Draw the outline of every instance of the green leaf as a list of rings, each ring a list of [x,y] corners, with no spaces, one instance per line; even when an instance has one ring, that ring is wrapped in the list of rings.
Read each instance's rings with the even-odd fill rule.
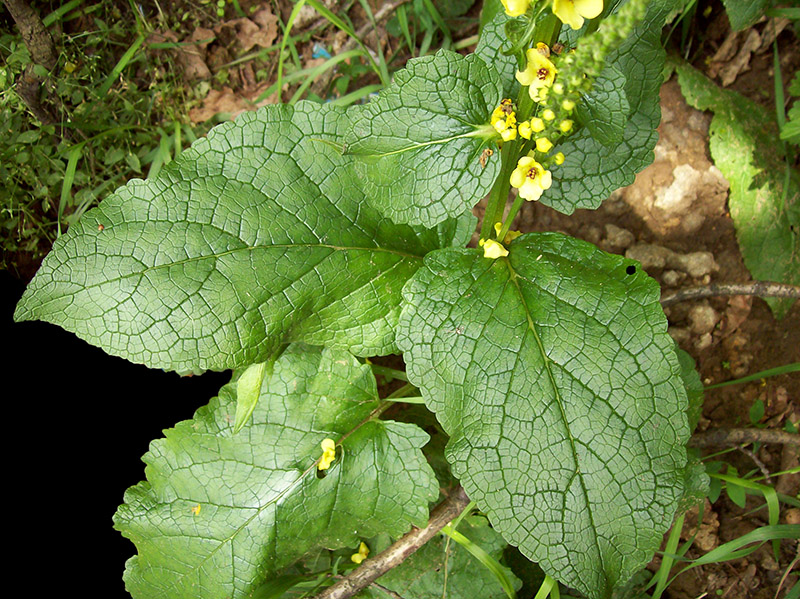
[[[451,599],[505,599],[507,596],[494,574],[458,543],[439,535],[430,541],[396,568],[391,570],[376,581],[380,585],[398,594],[405,599],[440,599],[444,597]],[[459,526],[457,531],[496,560],[500,560],[507,543],[489,526],[484,517],[466,517]],[[374,585],[357,596],[363,599],[385,599],[392,596]],[[517,591],[521,586],[521,581],[508,569],[501,566],[501,570]]]
[[[198,597],[244,598],[298,559],[317,548],[357,547],[360,540],[384,532],[399,537],[411,527],[427,524],[428,502],[438,494],[438,485],[420,450],[429,436],[414,425],[376,419],[376,409],[380,404],[372,370],[343,351],[291,345],[275,363],[273,375],[263,381],[259,400],[251,418],[238,434],[233,432],[232,414],[236,408],[236,381],[226,385],[207,407],[199,409],[194,418],[164,432],[167,438],[154,441],[144,458],[148,480],[129,489],[115,517],[115,527],[135,544],[139,554],[128,561],[125,576],[126,588],[136,598],[194,599]],[[322,452],[320,442],[327,437],[337,441],[336,459],[321,479],[315,465]]]
[[[704,386],[697,371],[695,362],[691,355],[679,348],[676,343],[676,352],[680,368],[680,375],[687,393],[688,401],[688,409],[687,413],[689,428],[690,431],[694,431],[702,414],[702,409],[704,397]]]
[[[57,241],[17,307],[16,320],[40,319],[57,324],[112,354],[153,367],[184,372],[238,367],[266,360],[281,344],[296,341],[343,347],[363,356],[394,352],[394,326],[399,312],[400,290],[429,250],[450,244],[457,233],[463,242],[465,224],[446,223],[431,231],[395,225],[367,205],[349,161],[330,144],[340,143],[347,121],[345,110],[302,101],[294,106],[269,106],[218,127],[169,164],[155,179],[131,182],[90,212]]]
[[[660,304],[658,284],[636,268],[636,262],[602,252],[587,243],[558,234],[528,234],[512,242],[508,259],[488,260],[478,250],[438,250],[426,256],[424,265],[404,288],[404,304],[398,328],[398,345],[404,353],[409,380],[420,388],[427,404],[451,438],[445,455],[468,494],[488,516],[495,529],[553,577],[594,599],[606,597],[651,559],[682,498],[686,463],[687,401],[674,348]]]
[[[487,194],[499,171],[499,153],[481,165],[481,155],[484,149],[494,145],[495,134],[489,123],[491,114],[502,98],[502,90],[497,73],[474,55],[464,56],[443,49],[436,54],[409,61],[406,68],[396,73],[393,84],[381,93],[377,99],[354,114],[351,129],[346,138],[346,153],[352,155],[366,195],[376,208],[398,223],[412,223],[431,227],[448,218],[461,215]]]
[[[630,107],[625,92],[626,79],[624,74],[613,67],[609,66],[597,77],[589,94],[584,95],[576,108],[576,116],[580,124],[586,127],[593,138],[604,146],[609,146],[617,144],[623,139],[630,112]]]
[[[503,88],[503,96],[509,98],[517,98],[519,93],[520,85],[515,76],[518,69],[516,58],[512,55],[504,55],[503,51],[509,45],[505,32],[506,23],[511,19],[502,8],[489,22],[482,27],[479,40],[474,54],[496,70],[499,75]],[[484,4],[484,11],[488,8]]]
[[[787,114],[789,120],[785,124],[780,133],[780,138],[785,140],[795,145],[800,145],[800,101],[795,101],[792,107]]]
[[[689,104],[701,110],[711,110],[715,113],[710,126],[710,152],[715,164],[730,183],[729,208],[736,230],[738,242],[747,268],[755,279],[777,281],[796,285],[800,285],[800,188],[794,178],[787,176],[787,165],[777,142],[778,134],[774,112],[768,111],[734,91],[722,89],[698,71],[686,64],[678,64],[676,68],[681,89]],[[767,299],[777,318],[781,318],[792,305],[792,299]]]
[[[270,361],[250,365],[241,375],[237,381],[236,386],[236,411],[234,423],[234,433],[238,433],[250,417],[257,404],[264,378],[268,375],[268,369],[270,375],[274,362]]]
[[[756,23],[762,16],[768,4],[768,0],[723,0],[724,5],[733,31],[737,31],[745,29]]]
[[[607,71],[612,68],[625,77],[624,93],[630,109],[620,141],[609,145],[592,136],[592,130],[585,127],[556,146],[553,152],[562,151],[566,158],[563,165],[553,170],[553,185],[542,197],[541,202],[565,214],[571,214],[577,208],[596,209],[613,191],[634,181],[635,175],[654,160],[653,150],[658,139],[657,128],[660,121],[660,90],[665,53],[660,42],[661,31],[670,2],[650,2],[646,18],[635,29],[632,35],[617,49],[610,54],[606,62]]]

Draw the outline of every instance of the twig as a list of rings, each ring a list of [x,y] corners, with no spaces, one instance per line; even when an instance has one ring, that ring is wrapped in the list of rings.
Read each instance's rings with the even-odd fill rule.
[[[432,538],[446,525],[460,514],[470,502],[462,487],[458,487],[453,493],[432,511],[427,527],[420,529],[414,529],[405,535],[387,549],[373,558],[365,560],[362,565],[315,597],[315,599],[345,599],[353,596],[371,584],[379,577],[400,564]]]
[[[756,442],[800,446],[800,435],[777,430],[750,428],[735,428],[731,429],[719,428],[693,434],[689,442],[690,447],[702,448],[724,446],[732,446]]]
[[[747,449],[746,450],[744,446],[740,446],[736,448],[742,453],[749,457],[756,465],[761,471],[767,484],[772,484],[772,479],[768,470],[763,462],[756,456],[754,452]]]
[[[665,307],[683,301],[718,296],[743,295],[752,295],[764,297],[800,298],[800,286],[791,285],[766,281],[754,281],[749,283],[714,283],[704,286],[686,288],[664,294],[661,299],[661,305]]]

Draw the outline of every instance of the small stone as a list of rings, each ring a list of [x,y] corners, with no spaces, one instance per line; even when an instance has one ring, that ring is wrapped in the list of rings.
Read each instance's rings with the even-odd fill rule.
[[[678,262],[680,265],[680,269],[687,273],[694,278],[700,278],[713,272],[717,271],[719,267],[715,260],[713,255],[709,252],[702,251],[687,254],[682,256],[678,254]]]
[[[605,225],[606,241],[608,245],[618,247],[622,249],[627,249],[635,243],[635,236],[630,231],[609,223]]]
[[[800,508],[789,508],[784,513],[785,522],[788,524],[793,524],[795,525],[800,524]]]
[[[673,270],[665,270],[662,275],[662,280],[665,286],[672,287],[676,287],[686,278],[686,274]]]
[[[712,345],[712,337],[711,333],[705,333],[698,338],[695,342],[695,349],[698,351],[702,351],[706,349]]]
[[[712,332],[720,320],[720,316],[718,312],[706,302],[694,306],[690,309],[688,317],[691,324],[692,331],[699,335]]]
[[[685,328],[675,327],[668,327],[668,333],[673,339],[676,343],[681,344],[687,343],[690,339],[691,336],[689,330]]]
[[[644,270],[659,269],[664,268],[668,260],[674,255],[672,251],[661,246],[650,244],[638,244],[626,249],[625,257],[640,262]]]

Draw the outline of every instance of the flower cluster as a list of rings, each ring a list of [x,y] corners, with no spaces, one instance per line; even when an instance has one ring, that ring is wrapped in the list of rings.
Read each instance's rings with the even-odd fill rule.
[[[335,458],[335,441],[329,438],[326,438],[321,442],[321,446],[323,453],[317,465],[318,470],[320,471],[329,469]]]
[[[515,109],[511,99],[506,98],[502,100],[497,108],[493,111],[490,122],[493,128],[500,134],[503,141],[513,141],[517,136],[517,122]]]

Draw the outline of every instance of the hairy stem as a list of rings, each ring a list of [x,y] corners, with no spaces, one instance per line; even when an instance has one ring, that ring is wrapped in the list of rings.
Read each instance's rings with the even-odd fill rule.
[[[315,599],[345,599],[356,594],[371,584],[378,578],[401,563],[437,534],[446,525],[460,514],[469,505],[469,499],[462,488],[458,487],[441,503],[433,510],[427,526],[421,529],[413,529],[384,551],[373,558],[366,559],[362,565],[318,595]]]

